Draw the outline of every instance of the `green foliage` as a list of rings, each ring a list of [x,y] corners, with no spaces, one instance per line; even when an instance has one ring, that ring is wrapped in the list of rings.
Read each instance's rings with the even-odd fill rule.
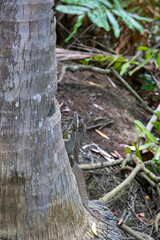
[[[147,73],[143,73],[145,74],[139,74],[138,76],[143,82],[143,84],[140,89],[145,90],[153,90],[157,88],[155,82],[152,77],[151,74]]]
[[[77,30],[81,25],[84,17],[83,13],[81,16],[80,14],[77,18],[75,25],[74,25],[72,33],[70,34],[68,38],[65,39],[65,42],[68,42],[77,31]]]
[[[160,51],[159,51],[157,59],[158,68],[160,69]]]
[[[158,121],[154,122],[152,122],[152,123],[157,130],[160,135],[160,111],[156,111],[154,112],[157,117],[158,117]]]
[[[130,12],[123,9],[131,3],[129,2],[121,2],[118,0],[113,0],[112,2],[107,0],[60,0],[67,5],[58,5],[56,6],[56,10],[67,14],[72,14],[79,15],[79,18],[78,18],[71,34],[66,40],[66,42],[76,33],[78,29],[81,25],[85,14],[87,14],[88,18],[98,27],[103,28],[107,31],[110,31],[111,26],[117,39],[120,35],[120,29],[119,25],[115,16],[116,16],[121,20],[131,29],[137,29],[141,32],[143,32],[144,28],[143,27],[139,22],[140,21],[152,21],[152,19],[146,17],[142,17],[138,15],[134,12]]]
[[[134,122],[136,126],[136,128],[138,128],[142,134],[143,135],[144,133],[147,140],[148,143],[158,143],[157,139],[152,135],[140,121],[136,120]]]
[[[153,148],[155,145],[155,143],[148,143],[144,144],[140,146],[139,147],[140,152],[141,151],[147,149]]]
[[[132,146],[136,147],[135,148],[137,157],[142,161],[143,161],[141,156],[139,148],[136,146],[137,145],[133,143],[135,142],[132,142]]]
[[[138,146],[134,143],[131,144],[135,147],[135,151],[138,158],[143,162],[143,158],[141,154],[141,151],[146,150],[154,152],[154,156],[152,160],[153,162],[154,160],[155,165],[160,173],[160,147],[158,144],[158,140],[153,136],[155,135],[151,134],[141,122],[137,120],[135,120],[135,124],[138,131],[139,141],[138,140]],[[157,121],[152,123],[157,130],[160,135],[160,113],[159,111],[155,111],[156,116],[157,114],[158,119]],[[141,138],[142,136],[145,137],[146,140],[144,144],[142,145],[139,144],[141,142]],[[131,152],[131,148],[130,150],[128,146],[126,149],[125,147],[126,153],[130,153]],[[151,166],[150,168],[148,167],[149,170],[153,172],[155,172],[154,171]]]
[[[157,116],[159,121],[160,121],[160,111],[156,110],[155,112],[154,110],[155,115]]]
[[[138,70],[143,67],[152,59],[157,63],[159,70],[160,68],[160,50],[156,49],[151,49],[145,46],[141,46],[137,49],[140,51],[144,51],[145,55],[145,60],[135,68],[131,71],[129,73],[130,76]]]
[[[132,152],[132,151],[129,147],[125,147],[125,151],[127,154],[131,154]]]
[[[97,55],[95,56],[90,58],[86,58],[86,59],[80,61],[83,65],[87,65],[91,62],[97,62],[101,64],[103,64],[103,63],[108,61],[109,62],[108,67],[110,67],[112,66],[116,71],[120,71],[120,75],[123,75],[128,69],[130,67],[134,65],[136,65],[139,63],[134,60],[134,59],[130,61],[126,58],[122,56],[105,56]]]
[[[134,69],[128,72],[130,76],[137,71],[143,67],[152,59],[156,62],[160,70],[160,50],[156,49],[151,49],[145,46],[141,46],[137,49],[140,51],[144,51],[145,55],[145,60],[141,63],[139,63],[135,60],[134,59],[130,61],[122,56],[118,57],[119,56],[114,57],[114,56],[107,57],[101,56],[94,56],[93,58],[89,58],[85,60],[83,60],[82,64],[89,64],[90,61],[96,61],[100,63],[105,63],[103,62],[107,61],[111,62],[109,64],[110,67],[112,65],[115,70],[120,71],[120,75],[122,75],[131,67]],[[145,75],[145,80],[147,87],[143,87],[143,89],[154,89],[155,87],[155,82],[150,78],[151,79],[147,79],[150,75],[149,76]],[[138,65],[136,68],[135,65]]]

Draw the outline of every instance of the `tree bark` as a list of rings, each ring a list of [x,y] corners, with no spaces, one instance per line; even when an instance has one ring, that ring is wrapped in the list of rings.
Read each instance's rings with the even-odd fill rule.
[[[86,235],[89,224],[88,216],[84,210],[75,179],[71,170],[61,134],[60,115],[59,106],[54,96],[57,85],[56,71],[55,48],[56,39],[55,30],[55,22],[51,8],[53,4],[53,0],[0,0],[0,74],[1,78],[0,83],[0,239],[26,240],[31,239],[37,240],[83,239]]]
[[[55,46],[56,42],[55,27],[56,23],[51,9],[53,4],[53,0],[0,0],[0,109],[0,240],[84,240],[96,238],[91,231],[91,224],[96,220],[99,239],[112,239],[116,240],[121,238],[115,229],[109,227],[89,214],[84,207],[81,199],[76,181],[71,169],[61,133],[61,117],[58,104],[55,98],[55,93],[57,86],[57,70],[55,56]],[[104,206],[100,202],[93,205],[99,205],[99,211],[103,212]]]

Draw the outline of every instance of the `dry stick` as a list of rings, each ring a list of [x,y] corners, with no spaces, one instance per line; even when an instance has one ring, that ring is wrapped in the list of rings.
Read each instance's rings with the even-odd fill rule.
[[[132,160],[131,155],[129,154],[127,154],[125,160],[124,158],[121,165],[121,169],[124,168],[127,162],[131,162]]]
[[[142,173],[137,173],[137,176],[140,178],[142,178],[147,182],[154,188],[156,187],[156,185],[150,178],[149,179],[145,173],[141,172]],[[134,169],[132,167],[128,166],[123,166],[125,167],[121,168],[121,171],[130,171],[130,172]]]
[[[156,184],[160,182],[160,177],[158,177],[145,167],[145,165],[149,165],[148,164],[146,161],[144,164],[143,171],[150,177],[151,177]],[[141,162],[139,158],[137,156],[133,155],[132,157],[133,161],[136,165],[139,164],[141,164]]]
[[[111,191],[103,196],[103,197],[99,199],[105,203],[105,204],[116,195],[121,191],[128,185],[130,184],[135,177],[137,173],[141,171],[143,169],[144,165],[143,163],[139,164],[133,169],[133,170],[130,174],[124,181]]]
[[[155,183],[159,183],[160,181],[160,177],[158,177],[145,167],[144,167],[143,171],[154,180]]]
[[[127,163],[131,161],[132,159],[130,158],[130,154],[127,154],[126,158],[124,159],[118,159],[114,161],[110,162],[106,162],[108,161],[100,163],[88,164],[82,164],[78,166],[83,170],[90,170],[99,169],[107,167],[114,166],[119,164],[123,164],[124,160],[126,164]]]
[[[144,237],[143,237],[140,235],[141,233],[137,231],[133,231],[132,229],[127,226],[123,224],[123,225],[120,226],[120,230],[121,229],[125,231],[136,239],[139,240],[155,240],[153,238],[148,235],[144,233],[142,233]]]
[[[125,231],[132,236],[138,240],[147,240],[145,239],[139,235],[130,228],[123,224],[120,226],[121,229]]]
[[[82,164],[78,166],[83,170],[90,170],[99,169],[111,166],[114,166],[122,163],[123,159],[119,159],[111,162],[107,162],[106,160],[106,162],[91,164]]]
[[[102,69],[97,67],[89,66],[78,65],[76,66],[67,66],[67,65],[62,67],[62,72],[59,78],[58,82],[62,82],[61,81],[63,78],[66,71],[67,70],[69,70],[73,72],[78,71],[85,71],[83,70],[97,72],[103,74],[107,74],[112,73],[115,77],[119,79],[123,85],[127,88],[134,97],[140,102],[140,106],[144,108],[147,111],[152,114],[155,112],[143,101],[143,100],[133,89],[118,73],[118,72],[113,69],[112,70],[106,69]]]
[[[132,172],[133,171],[133,167],[127,166],[126,167],[126,163],[132,160],[132,158],[130,154],[127,154],[126,160],[125,158],[122,162],[121,169],[121,171],[128,171]],[[136,175],[141,178],[142,178],[148,182],[152,187],[156,187],[156,184],[149,178],[148,178],[146,174],[142,172],[141,172]],[[152,160],[145,162],[144,165],[151,165],[152,161]],[[141,163],[140,161],[137,163]]]
[[[160,220],[160,213],[158,213],[155,219],[155,229],[157,233],[158,231],[158,223]]]

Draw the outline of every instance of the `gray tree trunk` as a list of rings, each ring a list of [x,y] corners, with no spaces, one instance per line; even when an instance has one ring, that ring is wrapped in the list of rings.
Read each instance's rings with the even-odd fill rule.
[[[75,179],[72,173],[64,146],[61,131],[59,106],[56,101],[54,96],[57,84],[56,75],[55,46],[56,41],[55,28],[55,22],[53,19],[51,8],[53,4],[53,0],[0,0],[0,112],[0,239],[21,240],[53,240],[60,240],[85,239],[89,223],[88,216],[84,210]]]

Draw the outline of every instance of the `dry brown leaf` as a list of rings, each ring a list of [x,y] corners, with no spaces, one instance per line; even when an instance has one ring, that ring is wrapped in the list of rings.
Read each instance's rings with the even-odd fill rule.
[[[99,134],[99,135],[108,140],[110,139],[108,136],[101,131],[97,129],[94,130]]]

